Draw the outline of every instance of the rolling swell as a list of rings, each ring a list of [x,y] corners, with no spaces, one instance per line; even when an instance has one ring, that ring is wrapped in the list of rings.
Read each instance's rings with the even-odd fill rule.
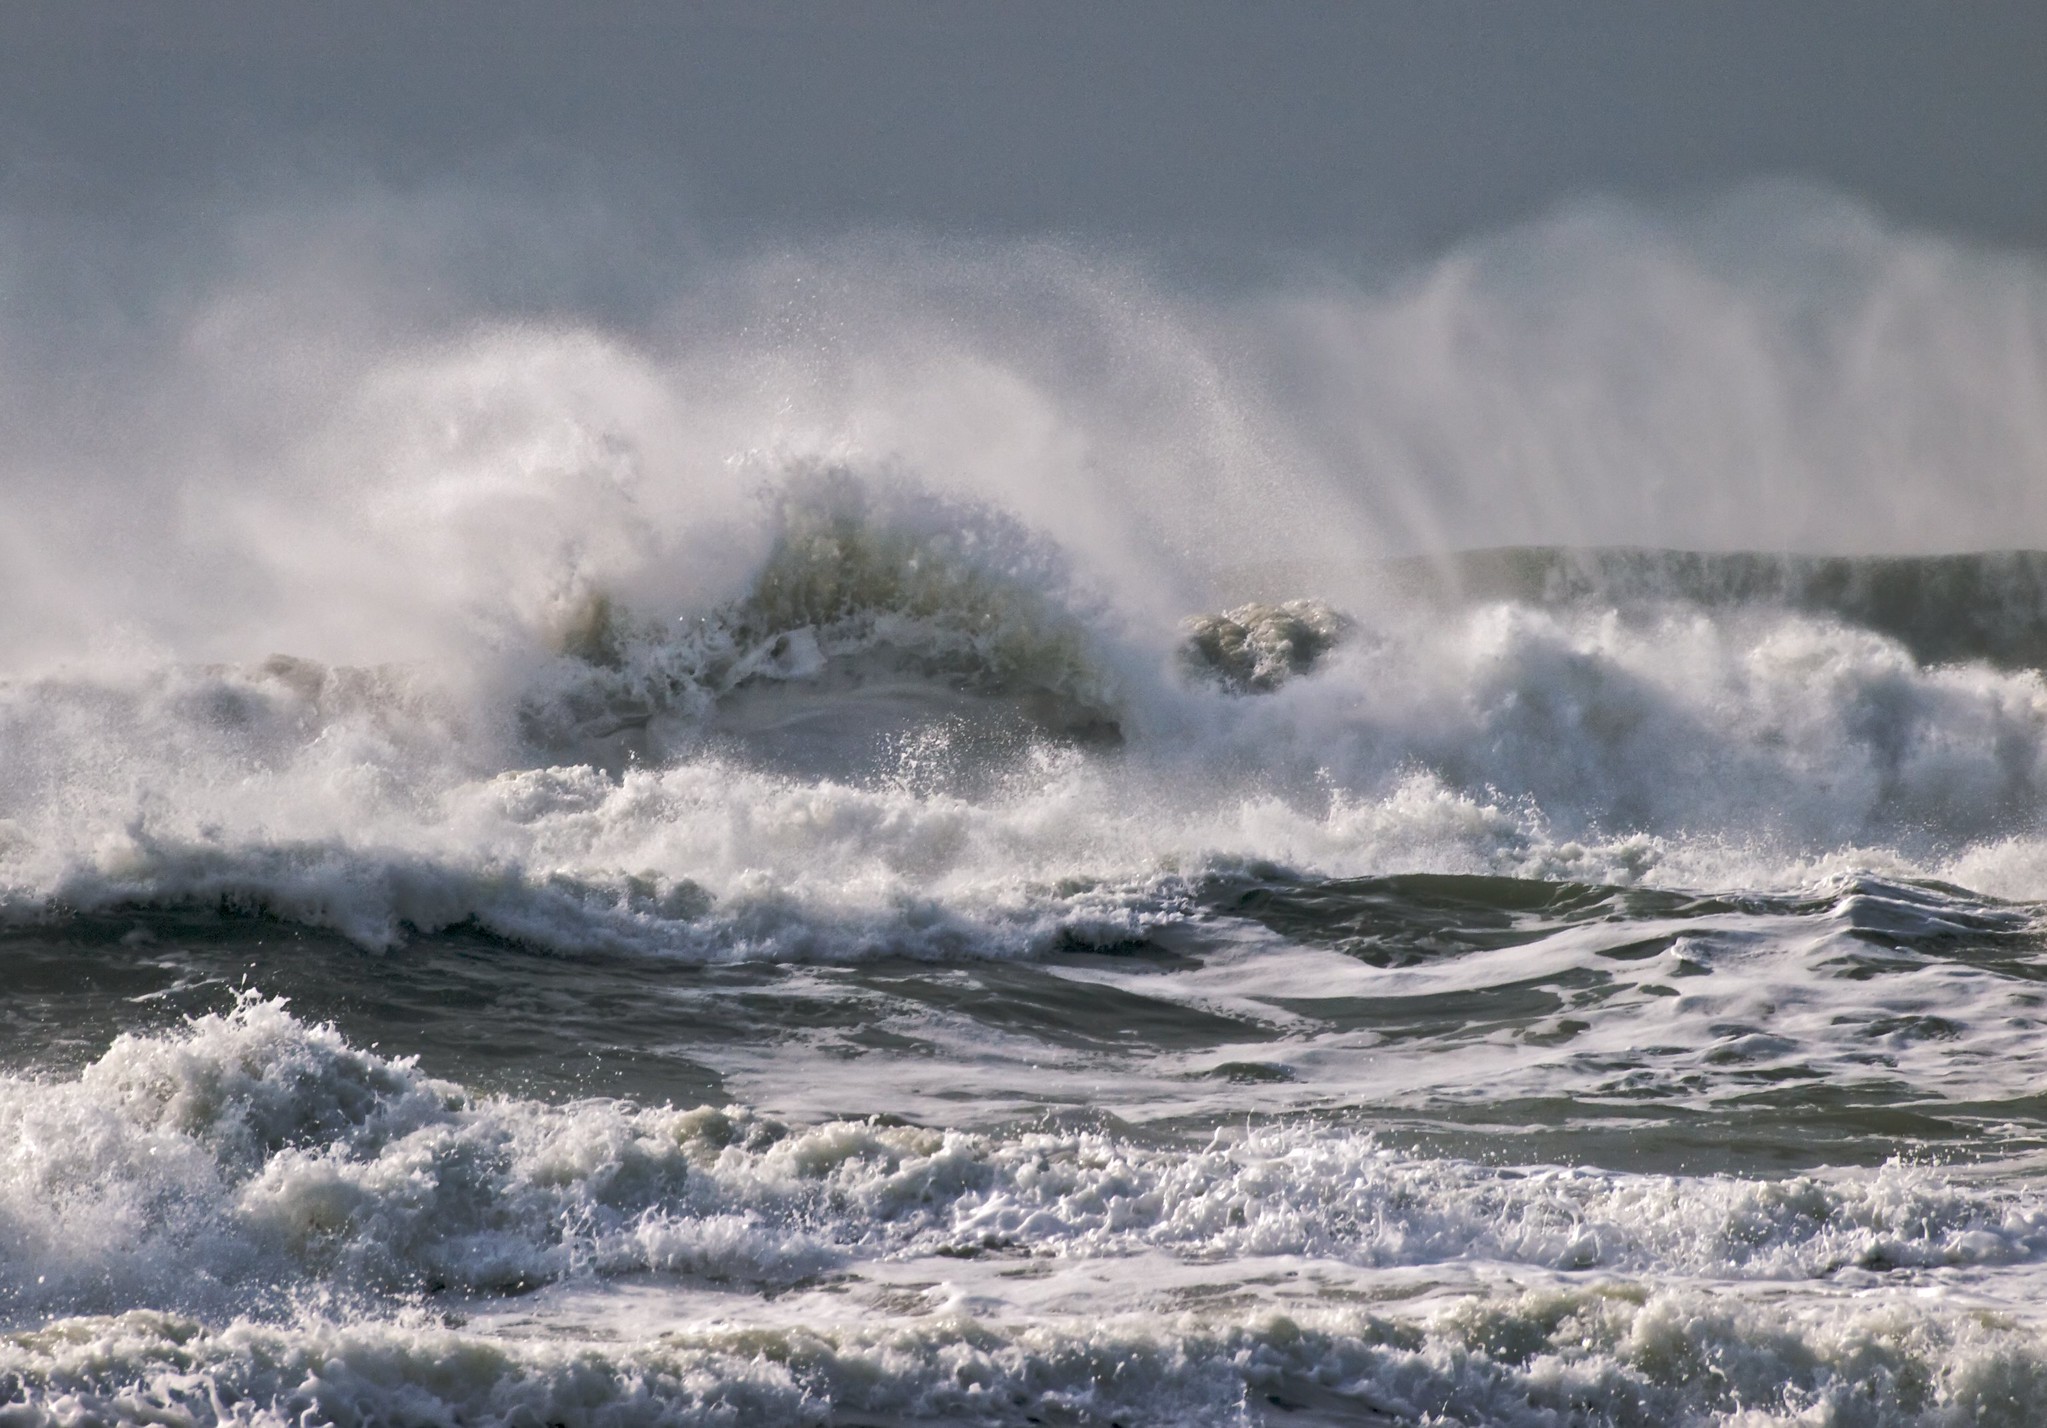
[[[1506,547],[1397,561],[1387,568],[1392,585],[1404,593],[1430,600],[1527,602],[1536,604],[1633,606],[1675,600],[1715,609],[1777,607],[1832,619],[1895,639],[1924,664],[1943,664],[1982,660],[2007,669],[2047,669],[2047,551],[2015,550],[1922,556],[1844,556],[1610,548]]]

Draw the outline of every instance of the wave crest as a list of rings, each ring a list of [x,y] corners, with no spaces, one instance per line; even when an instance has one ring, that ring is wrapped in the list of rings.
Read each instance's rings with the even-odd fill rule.
[[[579,666],[527,702],[521,716],[534,741],[546,749],[659,762],[700,741],[704,728],[758,726],[795,715],[791,699],[885,693],[912,705],[901,722],[923,722],[916,707],[995,723],[1011,742],[1030,733],[1096,740],[1118,738],[1119,681],[1103,647],[1105,608],[1079,591],[1063,553],[1000,511],[938,497],[905,482],[863,482],[842,468],[802,470],[762,494],[773,540],[745,595],[706,613],[665,619],[625,608],[600,591],[582,590],[560,606],[553,633],[555,646]]]

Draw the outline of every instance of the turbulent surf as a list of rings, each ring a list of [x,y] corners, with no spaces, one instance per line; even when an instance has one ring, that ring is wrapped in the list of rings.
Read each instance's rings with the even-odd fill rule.
[[[1826,208],[1782,240],[1818,286],[1740,267],[1713,236],[1595,212],[1496,240],[1389,287],[1195,304],[1057,253],[858,249],[816,259],[840,294],[802,342],[756,340],[790,273],[753,266],[656,334],[576,318],[322,328],[238,278],[93,451],[116,465],[78,484],[30,419],[10,492],[0,674],[0,1418],[9,1423],[2030,1424],[2047,1378],[2047,818],[2047,534],[2033,509],[2047,278]],[[1848,493],[1952,478],[1992,513],[1965,533],[1935,507],[1903,548]],[[1636,490],[1710,462],[1784,480],[1713,516]],[[1757,418],[1758,370],[1807,402],[1806,425]],[[94,489],[132,502],[84,554]],[[1644,364],[1641,324],[1666,321],[1673,365]],[[1935,318],[1949,324],[1939,370],[1913,357]]]

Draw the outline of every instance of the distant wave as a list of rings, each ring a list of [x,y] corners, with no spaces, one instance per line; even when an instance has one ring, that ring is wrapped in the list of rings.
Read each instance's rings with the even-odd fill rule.
[[[2009,669],[2047,669],[2047,551],[2017,550],[1926,556],[1839,556],[1619,548],[1507,547],[1388,562],[1386,572],[1394,588],[1422,599],[1463,601],[1503,600],[1550,605],[1636,605],[1656,601],[1681,601],[1713,608],[1769,606],[1825,616],[1896,639],[1924,664],[1984,660]]]

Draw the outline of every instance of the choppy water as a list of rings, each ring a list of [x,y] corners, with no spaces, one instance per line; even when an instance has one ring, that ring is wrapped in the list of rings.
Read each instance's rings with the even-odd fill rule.
[[[1100,458],[1172,427],[1154,412],[1119,449],[987,351],[978,367],[913,322],[876,363],[933,362],[944,403],[869,392],[860,437],[954,431],[898,461],[847,440],[746,453],[728,382],[697,449],[678,410],[723,378],[583,333],[497,328],[314,383],[342,413],[256,462],[226,439],[132,491],[143,516],[105,527],[109,559],[69,559],[61,481],[8,495],[11,616],[0,637],[0,1421],[12,1423],[2033,1424],[2047,1381],[2047,804],[2047,555],[1796,556],[1571,543],[1391,557],[1307,480],[1186,513]],[[1880,249],[1858,321],[1795,312],[1743,352],[1800,367],[1817,419],[1856,404],[1814,376],[1905,361],[1871,314],[1978,314],[1969,422],[1924,421],[1908,448],[2010,498],[1986,528],[2026,538],[2029,412],[2012,403],[2047,344],[2038,279],[1991,265],[2018,304],[1984,304],[1974,267]],[[1638,456],[1662,428],[1547,400],[1546,366],[1515,389],[1528,425],[1502,450],[1599,463],[1585,420]],[[1548,328],[1452,264],[1372,329],[1421,341],[1445,303],[1516,351]],[[1109,391],[1065,390],[1075,408],[1143,410],[1125,363],[1160,332],[1139,322]],[[253,303],[199,326],[194,352],[235,351]],[[1718,289],[1684,320],[1766,311],[1768,294]],[[989,456],[956,480],[931,455],[981,442]],[[1818,491],[1829,479],[1812,447],[1775,452]],[[1607,384],[1647,381],[1624,341]]]

